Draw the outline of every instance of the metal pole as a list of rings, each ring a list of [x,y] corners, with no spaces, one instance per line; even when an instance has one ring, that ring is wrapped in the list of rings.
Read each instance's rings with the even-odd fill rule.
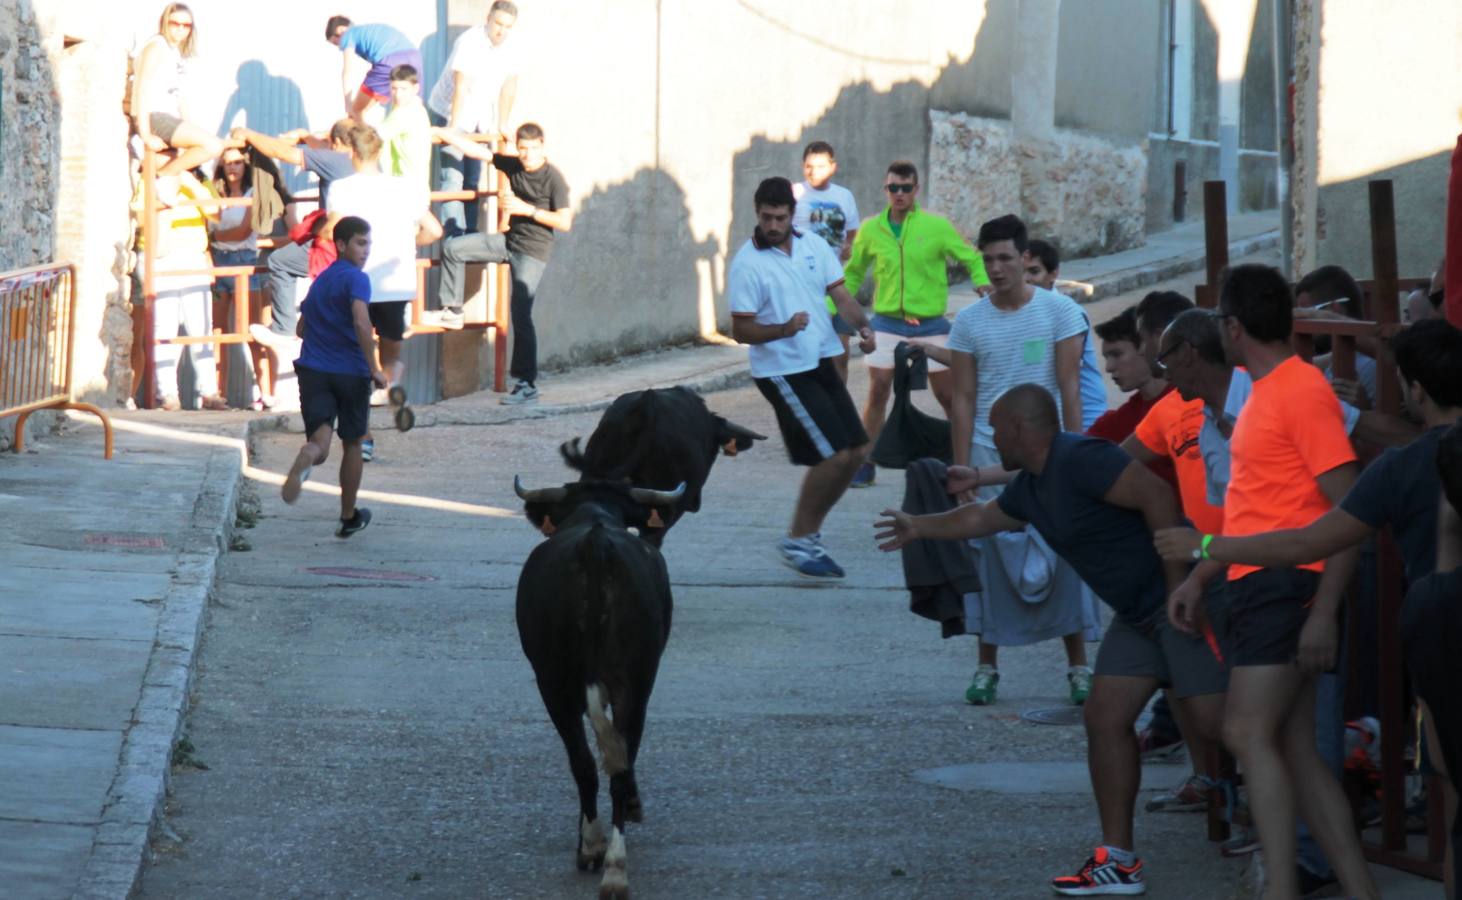
[[[1291,0],[1273,0],[1273,45],[1277,141],[1277,203],[1281,219],[1279,269],[1292,279],[1294,237],[1293,232],[1294,212],[1291,199],[1291,176],[1294,162],[1292,85],[1293,77],[1293,25]]]

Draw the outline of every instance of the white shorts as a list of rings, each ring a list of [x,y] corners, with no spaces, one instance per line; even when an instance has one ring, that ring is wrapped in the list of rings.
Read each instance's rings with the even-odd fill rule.
[[[885,332],[875,331],[877,346],[873,353],[864,356],[868,366],[881,369],[892,369],[894,365],[894,350],[901,341],[914,341],[943,347],[947,346],[948,334],[937,334],[911,338]],[[928,371],[932,373],[946,371],[946,366],[930,358],[928,362]]]

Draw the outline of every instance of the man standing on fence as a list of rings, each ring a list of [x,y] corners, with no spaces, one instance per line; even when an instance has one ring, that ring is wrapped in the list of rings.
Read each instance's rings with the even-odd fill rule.
[[[439,124],[462,132],[495,133],[506,139],[522,61],[514,45],[508,39],[518,17],[517,5],[509,0],[494,0],[481,27],[468,28],[456,39],[443,72],[435,84],[427,104]],[[476,190],[481,182],[481,160],[465,156],[457,146],[445,143],[440,149],[440,191]],[[477,232],[479,201],[443,201],[440,213],[446,238]]]
[[[513,340],[509,374],[516,380],[510,394],[499,401],[506,406],[538,403],[539,391],[536,385],[538,360],[536,333],[531,314],[538,287],[549,260],[556,231],[568,232],[572,224],[568,183],[561,172],[547,160],[543,128],[534,123],[525,123],[516,130],[516,154],[493,153],[450,129],[436,128],[435,133],[468,156],[492,161],[492,165],[508,177],[508,191],[500,201],[502,212],[510,216],[507,232],[466,234],[443,242],[441,261],[441,310],[427,320],[451,331],[463,328],[464,283],[466,263],[510,263],[512,275],[511,324]]]
[[[362,219],[353,216],[340,219],[333,227],[338,259],[314,281],[303,305],[297,332],[303,340],[300,357],[293,364],[298,375],[306,438],[282,486],[281,497],[287,503],[294,504],[313,468],[327,460],[332,436],[338,432],[343,448],[340,467],[341,511],[336,537],[347,538],[369,525],[371,510],[355,505],[363,474],[362,441],[367,431],[372,383],[384,387],[388,379],[376,359],[369,309],[372,288],[370,280],[362,270],[371,250],[371,227]]]

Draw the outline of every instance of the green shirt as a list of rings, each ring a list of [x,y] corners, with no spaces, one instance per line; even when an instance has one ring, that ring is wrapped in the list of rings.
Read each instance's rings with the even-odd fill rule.
[[[976,286],[989,284],[981,257],[946,218],[924,211],[916,204],[898,227],[891,222],[886,209],[873,219],[865,221],[857,232],[845,270],[846,289],[854,295],[872,267],[877,283],[873,307],[875,313],[901,319],[926,319],[944,316],[948,305],[947,259],[957,260],[967,268]]]

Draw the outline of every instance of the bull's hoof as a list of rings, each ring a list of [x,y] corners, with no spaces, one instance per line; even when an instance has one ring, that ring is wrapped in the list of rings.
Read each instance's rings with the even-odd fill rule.
[[[587,854],[580,852],[576,854],[576,865],[578,870],[582,872],[588,871],[592,868],[596,872],[600,871],[603,865],[605,855],[603,851],[596,854]]]
[[[629,900],[630,896],[630,891],[627,882],[621,880],[612,884],[607,880],[601,884],[599,891],[599,900]]]
[[[643,810],[641,801],[637,792],[630,795],[627,799],[625,805],[625,814],[628,821],[639,823],[643,823]]]

